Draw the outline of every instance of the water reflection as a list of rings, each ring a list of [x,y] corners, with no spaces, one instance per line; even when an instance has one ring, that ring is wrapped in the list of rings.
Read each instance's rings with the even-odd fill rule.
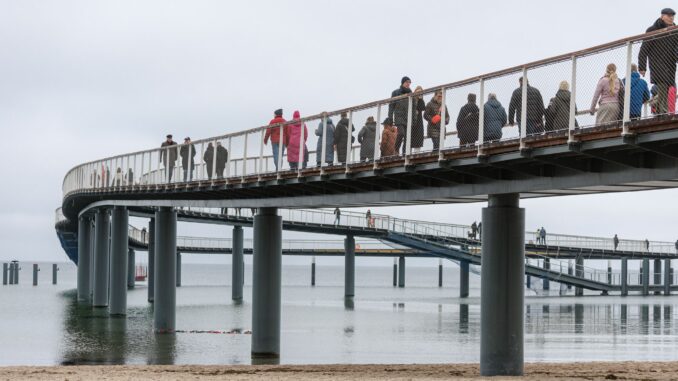
[[[176,334],[169,333],[171,334],[155,334],[153,337],[153,350],[148,353],[149,356],[146,364],[153,365],[170,365],[174,364],[176,355]]]
[[[575,304],[574,309],[574,320],[575,318],[574,329],[575,333],[580,334],[584,332],[584,305],[582,304]]]
[[[344,300],[344,306],[345,310],[349,311],[353,311],[355,307],[354,300],[354,298],[352,297],[345,297]]]
[[[459,307],[459,333],[466,334],[469,332],[469,305],[467,304],[460,304]]]

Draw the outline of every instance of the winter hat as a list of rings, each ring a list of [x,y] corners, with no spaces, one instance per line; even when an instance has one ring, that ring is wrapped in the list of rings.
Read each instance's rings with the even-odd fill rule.
[[[278,109],[274,111],[275,116],[277,116],[281,117],[283,114],[283,109]]]
[[[411,79],[407,76],[403,76],[405,77],[402,77],[401,81],[401,85],[408,81],[412,82],[411,81]]]
[[[300,112],[297,110],[295,110],[293,114],[293,119],[299,119],[300,117]]]
[[[391,118],[389,117],[388,117],[383,121],[382,125],[393,125],[393,122]]]

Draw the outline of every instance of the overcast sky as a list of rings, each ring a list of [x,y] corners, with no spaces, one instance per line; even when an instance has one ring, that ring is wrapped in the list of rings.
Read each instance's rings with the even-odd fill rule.
[[[670,3],[665,1],[396,1],[64,1],[0,0],[0,127],[3,133],[0,154],[2,161],[0,196],[0,260],[67,260],[54,233],[54,209],[61,204],[61,182],[67,170],[81,162],[158,146],[166,133],[202,138],[267,124],[273,109],[300,110],[306,115],[336,109],[387,97],[405,74],[411,77],[414,85],[428,87],[457,80],[644,32]],[[678,236],[676,190],[650,192],[552,198],[526,201],[528,230],[544,225],[549,232],[609,236],[674,241]],[[377,211],[402,217],[462,223],[478,220],[483,204],[384,208]],[[231,236],[229,229],[181,225],[179,234]]]

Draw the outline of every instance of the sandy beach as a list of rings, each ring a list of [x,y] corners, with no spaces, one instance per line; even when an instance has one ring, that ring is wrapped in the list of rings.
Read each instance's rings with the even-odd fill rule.
[[[286,365],[272,366],[200,366],[196,365],[176,366],[65,366],[43,367],[0,367],[0,380],[135,380],[139,379],[150,380],[256,380],[260,379],[273,380],[450,380],[481,379],[478,364],[439,364],[437,365],[308,365],[290,366]],[[526,364],[524,377],[497,377],[492,380],[675,380],[678,376],[678,362],[595,362],[593,363],[568,363],[560,364],[544,363]]]

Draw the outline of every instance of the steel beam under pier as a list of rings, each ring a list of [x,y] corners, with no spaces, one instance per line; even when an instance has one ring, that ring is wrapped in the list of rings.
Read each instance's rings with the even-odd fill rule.
[[[181,274],[182,256],[180,252],[177,252],[176,257],[176,287],[181,287],[181,282],[182,282],[181,278]]]
[[[112,210],[111,219],[111,234],[110,289],[110,300],[109,311],[111,315],[126,315],[127,309],[127,283],[128,261],[129,249],[128,245],[129,217],[127,209],[121,206],[117,206]]]
[[[481,294],[481,325],[480,368],[482,376],[495,376],[499,375],[516,376],[523,374],[524,360],[523,346],[524,342],[523,331],[524,281],[524,252],[525,210],[519,207],[519,194],[489,195],[488,207],[483,209],[482,214],[483,233],[482,238]]]
[[[243,239],[244,235],[242,226],[234,226],[232,234],[232,289],[232,300],[237,301],[241,301],[243,298],[244,270],[244,258]]]
[[[148,257],[147,280],[148,286],[147,293],[148,291],[147,300],[148,302],[153,303],[154,299],[155,279],[155,233],[156,225],[155,218],[151,218],[149,222],[148,237]]]
[[[154,287],[154,306],[153,310],[154,318],[154,328],[156,332],[171,332],[175,331],[176,309],[176,244],[177,216],[176,211],[169,207],[160,207],[155,214],[155,261],[154,272],[156,287]]]
[[[95,247],[94,268],[93,291],[93,307],[108,307],[109,267],[109,235],[110,229],[109,212],[104,207],[97,210],[95,218]]]
[[[349,235],[344,239],[345,255],[345,293],[344,297],[353,297],[355,293],[354,288],[355,290],[355,240],[353,236]]]
[[[253,223],[254,232],[253,247],[253,290],[251,355],[255,358],[280,358],[281,290],[282,240],[282,218],[277,215],[277,208],[259,208]]]
[[[79,302],[86,302],[90,301],[91,291],[90,264],[92,257],[91,246],[91,218],[82,216],[78,219],[78,256],[77,279],[77,298]]]
[[[132,290],[135,286],[136,275],[135,270],[135,250],[133,249],[129,249],[128,253],[128,257],[127,280],[127,288]]]
[[[459,261],[460,269],[460,293],[459,298],[467,298],[469,295],[469,262],[465,261]]]

